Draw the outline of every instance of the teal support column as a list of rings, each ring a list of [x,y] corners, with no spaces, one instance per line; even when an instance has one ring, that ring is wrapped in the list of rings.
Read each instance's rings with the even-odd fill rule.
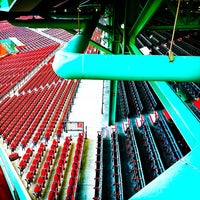
[[[116,120],[116,112],[117,96],[117,89],[118,81],[110,81],[110,116],[109,125],[114,125]]]
[[[117,27],[119,23],[120,17],[120,11],[119,7],[117,3],[118,2],[114,0],[113,3],[113,11],[112,24],[113,29],[112,42],[112,52],[116,53],[114,54],[119,54],[120,52],[120,36],[117,30]],[[110,83],[110,105],[109,110],[110,114],[109,115],[109,125],[114,125],[116,120],[116,115],[117,97],[117,84],[118,84],[117,80],[111,80]]]

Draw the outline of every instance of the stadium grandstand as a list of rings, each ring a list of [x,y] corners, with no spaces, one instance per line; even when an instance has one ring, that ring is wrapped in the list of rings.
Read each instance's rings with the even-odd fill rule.
[[[199,160],[200,146],[200,42],[199,38],[200,22],[200,0],[160,0],[156,1],[150,0],[111,0],[107,1],[93,0],[55,0],[50,1],[44,0],[31,1],[27,0],[1,0],[0,5],[0,200],[33,200],[37,199],[46,200],[126,200],[145,199],[156,200],[199,199],[199,192],[200,164]]]

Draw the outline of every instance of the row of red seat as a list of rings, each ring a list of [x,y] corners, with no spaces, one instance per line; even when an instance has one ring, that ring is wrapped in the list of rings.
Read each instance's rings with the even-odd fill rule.
[[[67,103],[67,107],[66,105],[65,110],[62,118],[58,127],[57,132],[56,130],[56,134],[58,138],[58,141],[61,136],[64,128],[63,123],[63,121],[65,121],[67,116],[65,115],[68,115],[70,111],[72,102],[76,93],[76,89],[77,91],[79,81],[77,79],[74,85],[74,80],[71,80],[68,86],[67,92],[68,91],[66,94],[65,93],[63,99],[65,100],[69,94],[69,92],[70,90],[68,89],[73,87],[73,89],[70,95],[70,97]]]
[[[95,179],[95,185],[94,189],[95,189],[93,200],[94,199],[96,200],[101,199],[102,193],[102,186],[103,170],[103,135],[101,130],[99,133],[98,131],[97,138],[97,146],[96,150],[97,149],[96,159],[95,163],[96,161],[96,167],[95,172],[96,170]]]
[[[6,102],[10,102],[8,101],[12,98],[8,96],[2,101],[1,100],[0,107],[0,112],[2,111],[1,107],[2,108],[8,103]]]
[[[1,126],[3,133],[2,135],[4,140],[7,139],[7,138],[11,132],[16,135],[17,133],[21,128],[23,124],[21,122],[25,121],[28,117],[28,110],[32,110],[34,108],[29,108],[29,105],[34,102],[37,96],[33,93],[31,94],[23,95],[19,95],[17,99],[17,101],[15,101],[15,104],[12,104],[13,106],[6,114],[2,120],[1,119],[2,126]],[[26,99],[27,95],[29,97]],[[19,110],[17,109],[20,108]]]
[[[47,156],[39,177],[33,191],[33,195],[37,198],[39,198],[41,195],[43,188],[44,186],[45,188],[45,182],[48,177],[48,175],[50,171],[51,166],[53,163],[53,161],[55,158],[56,151],[58,147],[58,141],[57,141],[54,139],[51,146]]]
[[[46,29],[48,30],[44,30],[43,32],[48,34],[54,37],[65,41],[66,42],[70,41],[73,36],[73,35],[66,31],[67,30],[59,29]]]
[[[21,105],[20,104],[24,101],[25,97],[27,97],[27,94],[26,96],[20,95],[19,94],[18,98],[14,98],[14,100],[1,114],[0,118],[1,122],[0,124],[3,131],[7,129],[5,128],[7,128],[9,124],[10,125],[12,118],[10,121],[9,118],[13,117],[17,117],[16,116],[18,112],[19,111],[15,108],[19,108],[17,107]]]
[[[34,177],[36,174],[37,169],[39,165],[40,160],[41,161],[43,154],[44,156],[44,151],[46,150],[46,146],[42,143],[41,143],[36,154],[27,174],[25,180],[27,183],[27,189],[33,181]],[[56,141],[53,141],[53,144],[56,144]]]
[[[138,149],[137,143],[135,137],[134,132],[132,127],[128,127],[126,130],[127,140],[127,145],[129,153],[128,157],[130,158],[131,170],[132,174],[133,172],[132,181],[134,181],[134,185],[133,190],[136,192],[140,190],[145,186],[145,182],[142,165],[141,166],[141,161]]]
[[[60,87],[61,83],[59,83],[55,86],[56,85],[51,85],[50,89],[48,91],[46,96],[45,94],[45,98],[42,103],[40,108],[36,108],[37,115],[36,116],[32,121],[32,124],[28,131],[25,135],[21,142],[22,149],[25,148],[27,144],[30,140],[36,130],[46,111],[50,105],[52,100],[56,94],[56,93]],[[37,141],[41,136],[45,128],[45,125],[43,124],[41,124],[34,137],[34,139],[37,135]],[[36,143],[38,142],[34,141],[34,145],[38,144]]]
[[[51,184],[51,189],[48,195],[48,200],[52,200],[56,199],[59,186],[61,182],[61,178],[62,178],[65,165],[69,150],[69,148],[71,144],[72,137],[70,134],[70,138],[66,137],[64,142],[63,145],[60,156],[60,158],[57,165],[53,179],[52,186]]]
[[[25,137],[28,137],[28,139],[32,137],[32,135],[36,129],[36,128],[38,125],[42,116],[37,117],[38,115],[38,114],[44,105],[47,100],[48,96],[52,92],[53,88],[53,85],[49,90],[48,87],[44,88],[43,92],[42,90],[42,96],[35,100],[35,104],[31,105],[30,108],[30,109],[26,116],[27,120],[25,119],[21,122],[19,122],[19,124],[20,128],[23,124],[24,131],[22,130],[18,132],[16,137],[13,141],[10,146],[11,150],[14,151],[24,136],[25,135]],[[26,135],[24,134],[26,133]]]
[[[120,152],[119,150],[118,133],[116,129],[116,128],[112,130],[111,135],[112,153],[112,157],[113,167],[112,165],[113,171],[113,175],[114,181],[113,185],[114,187],[114,191],[113,195],[118,199],[123,196],[122,179],[121,170],[121,166],[119,152]]]
[[[125,119],[127,118],[130,111],[129,108],[127,97],[125,90],[124,83],[123,81],[118,81],[119,85],[119,89],[117,90],[119,90],[120,100],[120,104],[121,112],[123,116],[124,120]]]
[[[19,49],[20,52],[25,52],[53,45],[57,45],[58,43],[53,40],[42,35],[25,27],[17,27],[7,23],[8,22],[5,22],[0,24],[0,28],[1,30],[0,35],[0,39],[7,39],[11,37],[15,37],[23,43],[26,46]]]
[[[83,131],[82,135],[80,132],[77,139],[77,141],[76,148],[74,157],[72,167],[71,173],[71,177],[70,177],[68,185],[69,185],[67,191],[67,196],[65,200],[73,200],[75,198],[77,186],[79,174],[80,166],[82,155],[82,153],[84,145],[84,138],[85,134]]]
[[[45,137],[47,142],[54,131],[54,129],[56,125],[60,114],[62,110],[62,107],[58,106],[58,108],[55,107],[60,103],[58,102],[62,101],[63,94],[66,89],[67,83],[69,82],[65,81],[64,82],[62,86],[54,100],[49,110],[49,115],[52,115],[54,110],[55,110],[55,112],[53,118],[53,119],[49,125],[46,132],[44,136]]]
[[[20,162],[18,167],[20,171],[21,176],[23,172],[23,171],[28,163],[33,153],[33,152],[34,151],[29,148],[28,147]]]
[[[38,50],[34,50],[30,52],[20,53],[16,55],[12,56],[5,57],[4,59],[0,60],[0,83],[1,81],[0,90],[0,99],[4,97],[8,92],[10,90],[13,88],[20,82],[35,68],[51,53],[59,46],[57,45],[53,45],[55,46],[47,47]],[[48,74],[49,78],[47,82],[51,83],[57,76],[53,71],[51,67],[50,69],[54,75],[54,79]],[[45,75],[40,77],[44,78],[41,81],[43,81],[46,76]],[[40,86],[41,82],[40,82],[39,86],[37,85],[38,88]],[[51,82],[48,81],[50,80]]]

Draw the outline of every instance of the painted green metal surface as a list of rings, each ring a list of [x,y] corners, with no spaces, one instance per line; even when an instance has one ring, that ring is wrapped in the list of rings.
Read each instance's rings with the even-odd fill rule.
[[[118,81],[110,81],[110,113],[109,117],[110,115],[109,123],[110,125],[114,125],[116,121],[116,112],[117,96],[117,87]]]
[[[78,27],[78,21],[77,19],[59,20],[55,20],[51,19],[52,20],[41,19],[33,20],[35,19],[31,20],[8,20],[9,22],[10,23],[15,26],[25,27],[34,28],[53,28],[70,29],[77,29]],[[85,29],[87,25],[91,20],[80,20],[80,27],[83,29]]]
[[[140,191],[130,198],[129,200],[170,200],[198,200],[200,195],[199,191],[200,169],[199,154],[200,156],[200,146],[197,146],[194,150],[189,153],[183,158],[179,161],[177,162],[168,169],[158,177],[151,182]]]
[[[89,43],[90,44],[98,49],[103,52],[107,54],[109,54],[113,55],[114,53],[108,49],[104,47],[92,40],[90,40]]]
[[[72,49],[68,48],[59,51],[55,54],[55,58],[53,64],[54,71],[60,76],[67,79],[88,79],[111,80],[127,80],[150,81],[200,81],[200,57],[194,57],[176,56],[174,62],[169,62],[168,56],[161,56],[119,55],[101,55],[81,54],[67,53]]]
[[[176,30],[186,30],[184,31],[189,30],[200,30],[200,25],[193,24],[191,25],[178,25],[176,26]],[[173,26],[146,26],[145,29],[148,30],[162,30],[160,31],[165,30],[172,30],[173,28]]]
[[[200,128],[200,122],[190,109],[181,99],[171,88],[166,82],[156,82],[150,81],[149,83],[154,90],[171,117],[179,130],[180,131],[187,142],[191,149],[195,148],[197,143],[200,143],[200,136],[199,132]]]
[[[135,39],[135,38],[141,31],[149,20],[150,20],[153,15],[159,7],[162,4],[163,0],[148,0],[145,6],[140,14],[137,19],[135,23],[131,29],[131,31],[129,33],[130,39],[130,43],[134,43]]]
[[[165,1],[165,2],[167,6],[168,7],[170,12],[173,14],[173,15],[175,19],[176,13],[176,7],[174,7],[174,5],[170,2],[172,1],[166,0]],[[180,16],[180,14],[177,19],[177,25],[180,24],[178,25],[184,24],[184,21],[183,20]],[[178,0],[177,3],[178,5]]]

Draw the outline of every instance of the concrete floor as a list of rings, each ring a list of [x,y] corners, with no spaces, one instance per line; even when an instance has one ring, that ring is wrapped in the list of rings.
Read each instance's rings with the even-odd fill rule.
[[[95,179],[94,181],[95,173],[95,169],[97,138],[97,131],[100,131],[105,124],[106,126],[108,114],[107,116],[108,98],[109,93],[108,88],[108,82],[105,82],[97,80],[81,80],[77,94],[70,114],[69,121],[83,121],[85,126],[87,126],[87,138],[85,141],[85,143],[82,160],[82,167],[80,173],[78,185],[78,189],[76,199],[82,199],[86,200],[88,199],[92,199],[94,195],[94,191],[93,187],[95,186]],[[104,97],[104,101],[102,97],[103,91],[105,93]],[[72,135],[77,133],[70,132]]]

